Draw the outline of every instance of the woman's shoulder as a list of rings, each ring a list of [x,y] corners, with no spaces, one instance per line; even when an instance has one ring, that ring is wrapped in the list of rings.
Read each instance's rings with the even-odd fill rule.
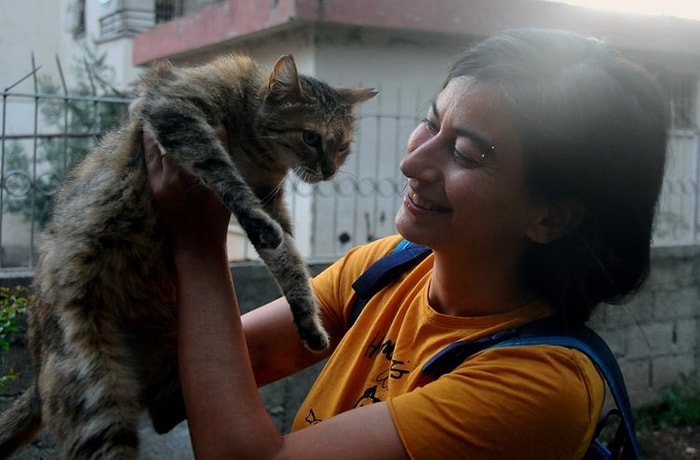
[[[435,448],[435,440],[444,434],[443,453],[447,457],[458,451],[479,457],[485,452],[493,453],[493,458],[519,458],[526,452],[534,458],[572,458],[581,457],[594,433],[595,421],[599,418],[605,395],[605,385],[591,361],[579,351],[553,345],[529,345],[517,347],[490,348],[471,357],[446,374],[419,390],[392,399],[389,404],[394,420],[411,453],[418,457]],[[422,430],[431,430],[433,442],[423,442],[424,438],[413,431],[423,422]],[[485,440],[476,433],[490,433],[490,442],[484,445]],[[552,445],[552,439],[558,439],[556,447]],[[453,436],[457,428],[460,436]],[[432,413],[443,414],[432,418]]]

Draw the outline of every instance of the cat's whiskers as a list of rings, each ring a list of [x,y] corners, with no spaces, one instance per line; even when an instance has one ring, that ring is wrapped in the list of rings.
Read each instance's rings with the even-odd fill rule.
[[[358,176],[355,174],[348,171],[342,170],[344,169],[339,169],[338,171],[337,169],[336,175],[334,178],[334,180],[338,176],[342,174],[344,174],[351,177],[352,178],[356,180],[354,181],[359,181],[359,176]]]
[[[271,201],[273,200],[280,190],[284,187],[285,179],[283,178],[271,191],[268,195],[261,199],[261,204],[265,205]]]
[[[293,169],[294,172],[300,180],[306,183],[310,183],[310,179],[312,175],[307,169],[302,167],[303,166],[298,166]]]

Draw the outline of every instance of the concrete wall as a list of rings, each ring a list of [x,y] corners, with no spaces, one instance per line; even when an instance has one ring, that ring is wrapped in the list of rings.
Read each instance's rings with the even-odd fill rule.
[[[653,253],[653,265],[649,282],[637,296],[624,306],[602,306],[592,320],[591,325],[603,335],[617,355],[627,383],[633,405],[638,406],[654,401],[679,375],[697,373],[700,366],[699,304],[700,300],[700,247],[677,247],[673,248],[656,248]],[[286,431],[290,425],[296,410],[320,369],[316,366],[300,374],[262,388],[261,392],[267,408],[280,430]],[[254,263],[234,265],[233,271],[242,310],[247,311],[277,297],[277,288],[262,265]],[[182,424],[166,437],[158,437],[143,423],[142,434],[145,452],[142,458],[147,459],[171,458],[175,460],[191,458],[186,424]],[[20,335],[2,365],[13,366],[22,372],[21,379],[0,390],[0,407],[5,407],[29,385],[31,374],[24,344],[24,338]],[[15,458],[18,459],[54,458],[53,443],[49,436],[44,436]],[[0,279],[0,284],[7,286],[29,283],[30,276]],[[325,265],[314,265],[311,270],[318,273]]]

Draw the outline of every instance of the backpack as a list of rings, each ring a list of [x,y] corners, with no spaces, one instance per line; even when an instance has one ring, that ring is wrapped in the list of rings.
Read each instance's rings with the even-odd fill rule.
[[[615,402],[615,407],[603,415],[596,428],[593,439],[584,459],[640,459],[640,454],[630,404],[623,376],[612,352],[604,340],[591,329],[585,326],[576,331],[567,331],[556,318],[543,318],[519,327],[500,331],[490,336],[474,340],[460,340],[452,343],[430,358],[420,371],[436,379],[452,370],[475,353],[493,347],[537,345],[553,345],[577,349],[587,355],[604,378]],[[356,299],[351,309],[349,324],[353,324],[369,300],[383,288],[426,257],[432,250],[403,239],[391,253],[373,263],[352,285],[356,293]],[[598,438],[612,416],[620,419],[612,441],[606,444]]]

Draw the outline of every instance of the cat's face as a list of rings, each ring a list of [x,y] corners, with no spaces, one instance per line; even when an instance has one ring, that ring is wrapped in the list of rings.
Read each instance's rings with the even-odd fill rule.
[[[297,75],[295,66],[291,57],[283,58],[278,62],[270,78],[267,95],[261,109],[260,118],[265,137],[275,145],[275,152],[286,165],[290,168],[304,181],[312,183],[330,179],[344,163],[350,151],[350,147],[354,134],[356,116],[354,109],[356,105],[369,99],[376,94],[375,90],[364,88],[333,88],[315,79]]]

